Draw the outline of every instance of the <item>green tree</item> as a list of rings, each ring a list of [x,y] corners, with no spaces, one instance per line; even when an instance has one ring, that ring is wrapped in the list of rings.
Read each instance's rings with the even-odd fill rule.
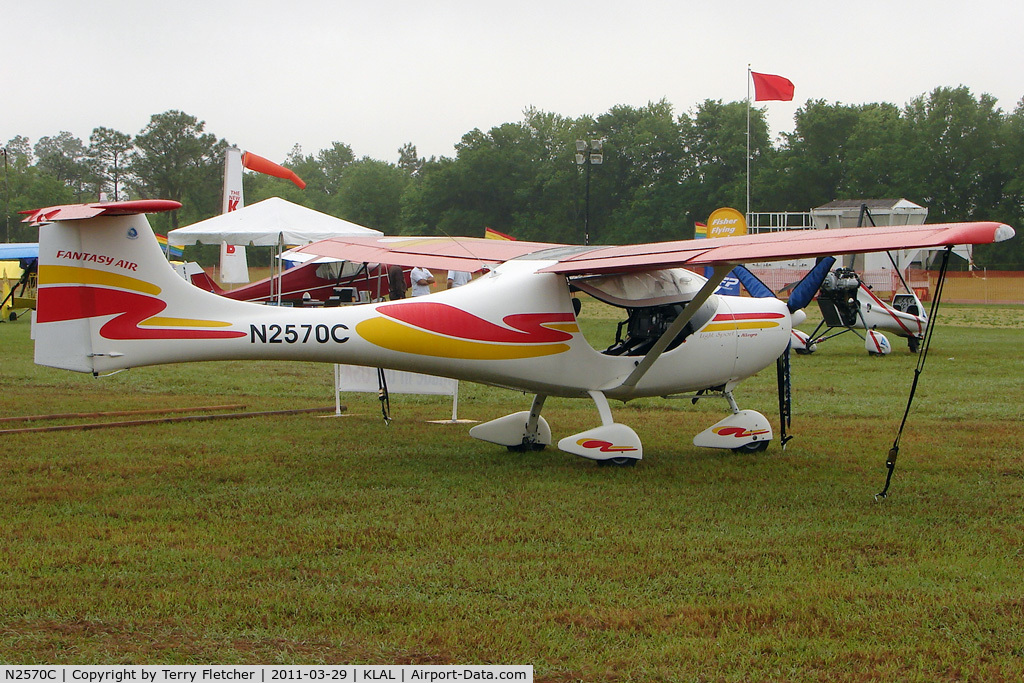
[[[989,217],[1002,200],[1002,188],[1007,179],[1001,160],[1000,146],[1003,142],[1001,132],[1003,117],[992,96],[986,94],[976,99],[967,87],[937,88],[927,96],[918,97],[906,106],[904,115],[907,121],[907,135],[905,169],[905,185],[929,210],[929,221],[952,221]]]
[[[1001,199],[995,214],[987,217],[1008,223],[1018,229],[1017,237],[1009,241],[991,245],[979,245],[974,251],[976,263],[1003,269],[1024,269],[1024,238],[1021,234],[1021,228],[1024,224],[1024,169],[1020,161],[1024,156],[1024,100],[1020,100],[1012,113],[1004,117],[1000,131],[999,152],[1000,175],[1003,179]]]
[[[406,185],[409,181],[409,175],[397,166],[365,157],[358,161],[348,164],[340,180],[338,190],[338,201],[339,215],[346,220],[389,233],[394,233],[399,227],[399,219],[401,212],[401,198]]]
[[[688,219],[684,193],[680,192],[682,179],[689,166],[681,129],[681,119],[677,119],[669,102],[663,100],[641,107],[617,106],[596,119],[596,126],[606,138],[604,163],[592,170],[594,188],[604,188],[607,195],[591,209],[593,230],[599,243],[612,243],[681,239],[693,230],[687,227]],[[593,215],[596,207],[599,223],[594,226]]]
[[[846,141],[846,153],[842,182],[839,189],[844,198],[900,198],[912,193],[906,183],[906,166],[908,161],[906,151],[907,125],[896,106],[888,103],[866,104],[857,108],[857,119]]]
[[[320,151],[316,157],[317,164],[322,174],[325,193],[332,195],[337,193],[347,168],[355,159],[352,149],[349,145],[335,141],[331,147]]]
[[[15,170],[24,170],[33,164],[33,156],[32,147],[29,139],[23,136],[18,135],[10,139],[4,148],[6,157],[7,164]]]
[[[33,164],[33,150],[29,140],[23,136],[15,136],[4,146],[0,180],[0,193],[3,209],[2,240],[17,242],[34,242],[38,240],[37,228],[22,222],[23,216],[17,212],[75,202],[74,192],[70,186],[52,174]]]
[[[166,229],[172,229],[219,213],[222,181],[222,160],[227,143],[204,131],[205,123],[181,111],[171,110],[151,117],[150,122],[134,139],[135,148],[130,159],[131,181],[129,185],[132,194],[144,198],[162,198],[182,202],[183,208],[177,211],[151,216],[151,221]]]
[[[37,160],[36,165],[39,170],[52,176],[69,187],[78,201],[97,200],[99,195],[97,181],[86,156],[86,149],[81,140],[65,130],[54,137],[46,136],[39,139],[33,149]]]
[[[75,202],[75,197],[71,188],[50,174],[42,171],[36,167],[10,162],[17,158],[9,152],[6,156],[8,162],[0,168],[0,190],[4,212],[3,217],[3,233],[0,237],[6,241],[19,242],[38,242],[38,232],[36,227],[22,222],[23,216],[17,212]]]
[[[530,141],[530,156],[522,160],[529,168],[523,172],[527,182],[515,191],[518,207],[509,227],[512,234],[522,239],[571,243],[583,241],[584,186],[580,182],[583,178],[575,162],[575,140],[586,133],[579,132],[594,128],[594,121],[588,117],[576,121],[557,114],[531,107],[526,110],[521,125],[524,133]],[[500,229],[497,225],[485,226]]]
[[[403,145],[398,149],[399,157],[398,166],[410,176],[416,176],[420,171],[426,160],[419,158],[416,146],[410,142]]]
[[[527,126],[520,123],[506,123],[485,133],[477,129],[465,134],[456,148],[457,154],[455,160],[443,159],[439,162],[424,164],[415,191],[405,198],[404,217],[406,227],[432,234],[481,236],[485,226],[515,233],[517,217],[525,210],[524,193],[531,185],[535,168],[531,161],[539,156],[538,144]],[[516,235],[527,239],[534,236]]]
[[[860,110],[854,106],[828,103],[823,100],[809,100],[795,113],[795,131],[785,135],[782,154],[775,167],[776,171],[784,174],[774,189],[783,196],[785,205],[805,210],[844,197],[847,185],[846,164],[849,141],[858,123]]]
[[[133,146],[132,139],[130,135],[106,127],[96,127],[90,136],[90,143],[87,153],[93,175],[100,179],[100,190],[108,193],[109,197],[115,201],[123,198],[121,189],[124,184],[128,159]]]
[[[247,202],[252,203],[251,197],[262,199],[274,196],[333,215],[338,215],[338,192],[345,170],[355,159],[350,145],[335,141],[332,146],[313,155],[305,155],[300,145],[294,145],[283,165],[294,171],[307,185],[302,190],[289,181],[265,176],[249,179],[255,191],[250,193],[250,184],[246,185]]]
[[[690,225],[695,221],[704,221],[716,208],[731,207],[742,211],[746,209],[747,163],[747,103],[743,101],[724,103],[707,99],[692,114],[680,118],[681,133],[685,154],[680,182]],[[752,184],[751,202],[754,210],[767,204],[776,191],[777,183],[769,183],[764,179],[771,174],[773,160],[763,109],[755,108],[750,110],[750,135],[751,173],[762,180]]]

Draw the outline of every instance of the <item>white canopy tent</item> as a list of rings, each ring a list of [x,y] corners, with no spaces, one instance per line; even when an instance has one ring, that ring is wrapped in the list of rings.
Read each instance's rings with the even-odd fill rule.
[[[185,246],[195,244],[216,244],[264,246],[276,247],[279,257],[286,246],[303,245],[333,237],[359,235],[366,236],[383,234],[382,232],[322,213],[277,197],[272,198],[180,228],[168,232],[168,243],[172,246]],[[275,268],[280,268],[280,258],[275,260]],[[280,271],[275,269],[274,276],[280,275]]]
[[[270,246],[301,245],[332,237],[360,235],[382,235],[382,232],[340,219],[277,197],[273,197],[248,206],[198,222],[192,225],[168,231],[168,243],[173,246],[182,246],[194,244],[219,244],[223,242],[236,245]]]

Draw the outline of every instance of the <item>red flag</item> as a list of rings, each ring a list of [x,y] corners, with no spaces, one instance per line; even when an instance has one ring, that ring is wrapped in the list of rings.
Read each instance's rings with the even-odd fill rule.
[[[290,180],[301,189],[305,188],[306,184],[295,172],[282,166],[250,152],[244,152],[242,159],[242,163],[245,168],[276,177]]]
[[[790,80],[782,76],[757,73],[751,71],[755,93],[755,101],[767,101],[771,100],[782,101],[792,101],[794,97],[794,85]]]

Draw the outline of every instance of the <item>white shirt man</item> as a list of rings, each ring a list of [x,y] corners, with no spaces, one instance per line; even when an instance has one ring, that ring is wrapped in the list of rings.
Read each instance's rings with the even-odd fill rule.
[[[431,272],[427,268],[415,267],[411,272],[410,277],[412,288],[412,297],[430,294],[430,286],[436,282]]]
[[[447,288],[450,289],[458,287],[467,284],[471,279],[471,273],[463,271],[457,271],[449,270],[447,276]]]

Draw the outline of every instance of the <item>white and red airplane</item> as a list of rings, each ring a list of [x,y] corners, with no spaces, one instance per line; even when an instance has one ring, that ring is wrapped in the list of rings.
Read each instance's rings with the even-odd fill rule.
[[[807,303],[713,294],[733,266],[744,262],[1000,241],[1014,236],[1011,227],[992,222],[814,231],[623,246],[575,246],[468,238],[367,237],[322,241],[295,250],[306,257],[469,271],[491,270],[468,285],[408,300],[319,309],[275,307],[237,301],[202,291],[178,277],[165,260],[143,213],[177,209],[180,204],[162,199],[40,208],[27,219],[40,225],[38,306],[34,325],[35,359],[38,364],[97,374],[153,364],[229,359],[279,359],[351,364],[420,372],[520,390],[534,395],[531,408],[473,427],[471,436],[515,449],[538,449],[552,443],[551,429],[540,413],[547,396],[590,398],[596,405],[601,425],[557,441],[560,450],[607,463],[631,465],[642,457],[641,439],[631,427],[615,421],[608,401],[657,396],[724,397],[732,413],[694,438],[695,445],[761,451],[774,436],[770,423],[760,412],[738,408],[732,392],[740,382],[777,361],[789,348],[794,311]],[[626,319],[615,345],[596,349],[580,333],[573,299],[576,289],[623,309]],[[707,265],[715,269],[708,280],[684,268]]]

